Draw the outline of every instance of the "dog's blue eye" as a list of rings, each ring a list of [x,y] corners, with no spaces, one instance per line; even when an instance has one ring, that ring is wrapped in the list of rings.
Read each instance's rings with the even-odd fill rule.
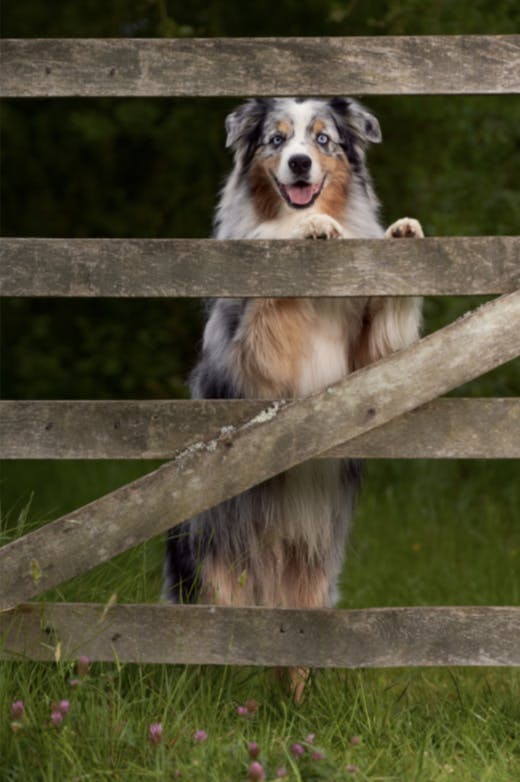
[[[281,145],[284,141],[285,140],[284,136],[280,135],[281,134],[276,134],[271,138],[270,142],[273,146],[277,147]]]
[[[329,141],[329,137],[327,134],[323,133],[319,133],[316,138],[317,143],[323,146],[327,145]]]

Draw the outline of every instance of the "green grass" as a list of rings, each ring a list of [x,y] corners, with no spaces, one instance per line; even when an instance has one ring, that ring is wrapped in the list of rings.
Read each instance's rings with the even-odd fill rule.
[[[60,665],[51,668],[24,663],[2,666],[10,682],[2,687],[2,713],[9,710],[9,698],[25,693],[28,714],[19,733],[10,735],[8,724],[4,730],[3,780],[137,779],[172,779],[178,769],[187,780],[246,780],[248,758],[247,741],[257,741],[270,779],[275,778],[277,769],[285,765],[292,780],[486,780],[500,782],[518,778],[518,705],[520,701],[520,679],[516,672],[461,671],[323,672],[317,674],[303,706],[297,708],[270,687],[265,674],[227,669],[96,665],[78,687],[70,688],[70,666]],[[315,746],[324,752],[325,760],[313,761],[309,752],[298,761],[289,753],[292,742],[303,742],[308,733],[315,733]],[[63,726],[57,729],[50,724],[51,701],[69,697],[72,705]],[[255,716],[240,717],[236,712],[237,705],[254,695],[260,705]],[[152,747],[147,739],[148,724],[159,721],[164,725],[161,745]],[[209,738],[201,745],[192,738],[197,729],[205,729]],[[355,775],[347,769],[349,765],[360,769]],[[351,743],[354,736],[361,737],[358,746]]]
[[[285,765],[290,780],[367,780],[511,782],[520,778],[520,671],[512,669],[416,669],[377,671],[316,671],[303,704],[297,708],[264,670],[199,667],[93,664],[79,686],[73,687],[74,663],[44,664],[25,662],[0,664],[0,780],[170,780],[180,771],[184,780],[225,782],[247,780],[248,741],[257,741],[270,780]],[[519,604],[520,532],[517,525],[520,494],[517,465],[511,462],[370,462],[342,581],[342,607],[438,604]],[[154,466],[146,463],[98,462],[20,462],[7,465],[3,472],[4,503],[10,510],[2,519],[4,541],[112,489]],[[114,592],[120,601],[156,601],[160,587],[162,541],[156,538],[52,592],[46,599],[107,601]],[[299,760],[290,755],[290,744],[303,741],[309,733],[315,733],[315,746],[326,758],[313,761],[310,746]],[[50,724],[51,703],[68,698],[72,708],[59,729]],[[27,710],[18,730],[13,732],[10,705],[22,698]],[[164,739],[157,747],[148,742],[149,724],[161,721]],[[236,707],[253,698],[259,705],[256,715],[238,716]],[[208,739],[199,745],[192,739],[197,728],[207,731]],[[28,487],[35,487],[30,507]],[[350,743],[353,736],[361,737],[359,744]]]

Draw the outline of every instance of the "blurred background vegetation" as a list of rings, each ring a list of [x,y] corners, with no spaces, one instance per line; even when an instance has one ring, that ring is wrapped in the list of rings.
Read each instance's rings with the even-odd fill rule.
[[[231,161],[224,147],[223,120],[236,101],[191,99],[64,99],[60,100],[5,100],[2,115],[2,233],[14,236],[97,237],[202,237],[209,236],[216,195]],[[387,223],[405,214],[417,215],[430,235],[516,234],[520,223],[520,102],[516,96],[370,98],[366,101],[380,117],[385,142],[371,151],[371,166]],[[3,303],[3,396],[10,398],[146,398],[186,396],[186,378],[200,344],[201,320],[199,303],[185,300],[21,300]],[[438,0],[433,4],[415,0],[266,0],[262,3],[147,0],[47,4],[32,0],[2,3],[2,29],[4,37],[339,35],[474,33],[511,33],[519,29],[520,7],[515,0]],[[468,302],[428,301],[428,330],[450,319]],[[508,380],[501,380],[500,393],[508,393]]]
[[[208,237],[217,193],[231,161],[224,147],[224,118],[236,100],[164,99],[4,100],[2,115],[2,234],[9,236],[76,237]],[[187,396],[186,379],[200,345],[202,322],[200,302],[188,300],[100,300],[12,299],[2,304],[2,393],[5,399],[164,398]],[[518,96],[404,97],[367,98],[366,102],[380,117],[385,142],[371,151],[370,161],[386,224],[407,213],[419,218],[430,235],[517,234],[520,223],[520,102]],[[119,0],[43,3],[39,0],[6,0],[1,11],[3,37],[100,37],[328,35],[493,34],[518,32],[520,7],[516,0],[346,0],[264,0],[261,4],[239,1]],[[517,395],[520,388],[518,361],[461,390],[467,394]],[[426,331],[439,327],[479,301],[445,297],[426,301]],[[20,467],[12,465],[8,474],[20,476]],[[20,489],[15,480],[10,498]]]

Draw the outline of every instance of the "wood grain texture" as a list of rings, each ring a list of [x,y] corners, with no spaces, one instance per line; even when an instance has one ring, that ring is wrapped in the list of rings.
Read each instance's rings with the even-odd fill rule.
[[[0,548],[0,609],[11,608],[180,523],[187,518],[289,468],[375,428],[518,356],[520,324],[520,290],[487,303],[472,313],[404,350],[350,375],[342,381],[313,396],[290,402],[274,402],[237,429],[223,431],[217,438],[196,442],[157,470],[120,489]]]
[[[261,400],[164,400],[156,401],[0,401],[0,455],[5,459],[169,459],[178,451],[206,438],[217,438],[224,427],[240,427],[264,409],[266,402]],[[447,398],[434,401],[321,455],[325,457],[380,458],[520,458],[520,398],[490,399],[472,399]]]
[[[177,239],[71,239],[7,238],[0,241],[0,293],[6,296],[59,296],[154,297],[177,296],[199,297],[284,296],[459,295],[507,293],[520,287],[520,237],[468,237],[446,238],[429,237],[411,241],[374,240],[298,241],[229,241]]]
[[[108,96],[195,96],[393,94],[515,93],[520,90],[520,35],[477,36],[435,36],[322,38],[104,39],[46,39],[6,40],[2,42],[0,95],[13,97]]]
[[[520,607],[441,607],[383,608],[352,610],[309,610],[149,605],[116,605],[105,611],[103,605],[46,603],[21,605],[17,610],[0,614],[0,659],[31,659],[53,661],[57,644],[61,643],[61,659],[73,659],[83,654],[93,660],[147,663],[220,664],[246,665],[332,667],[459,666],[495,666],[520,665]]]

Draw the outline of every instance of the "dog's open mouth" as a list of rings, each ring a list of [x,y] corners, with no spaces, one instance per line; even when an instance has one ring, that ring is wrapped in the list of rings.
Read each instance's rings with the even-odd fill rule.
[[[276,183],[283,197],[290,206],[297,208],[305,208],[310,206],[316,201],[322,190],[325,179],[320,183],[316,184],[309,183],[304,181],[300,181],[290,185],[284,185],[276,179]]]

